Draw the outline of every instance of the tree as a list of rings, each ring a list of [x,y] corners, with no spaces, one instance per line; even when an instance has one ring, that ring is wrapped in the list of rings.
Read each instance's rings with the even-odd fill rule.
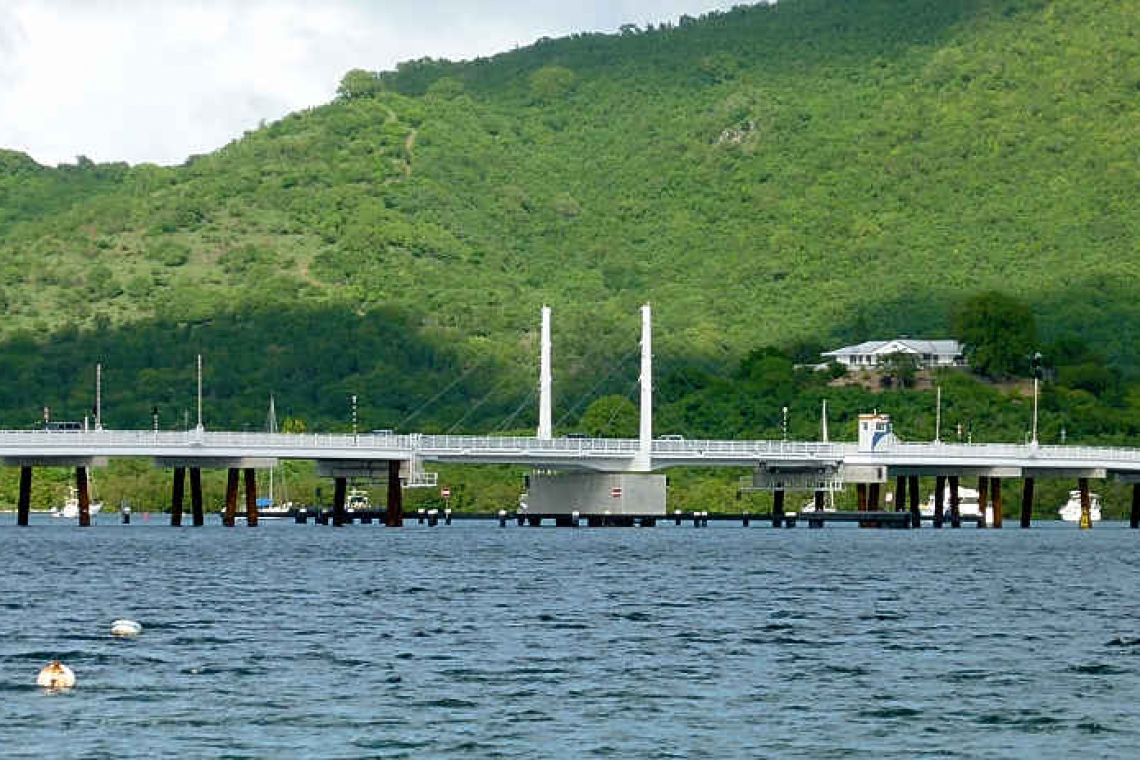
[[[557,66],[545,66],[533,72],[530,77],[530,91],[533,101],[537,103],[545,103],[558,99],[570,90],[574,84],[576,78],[573,72],[563,67]]]
[[[340,99],[347,100],[368,97],[372,97],[383,90],[382,82],[376,73],[357,68],[349,71],[344,75],[337,89],[337,94]]]
[[[618,395],[608,395],[595,400],[587,409],[579,423],[583,432],[592,437],[629,438],[637,437],[639,429],[639,414],[637,409],[628,398]]]
[[[885,357],[881,365],[881,372],[883,376],[884,385],[893,383],[897,388],[908,388],[913,387],[919,364],[917,355],[904,352],[896,352]]]
[[[992,377],[1008,377],[1024,372],[1028,364],[1028,357],[1034,352],[1036,345],[1035,319],[1028,305],[1013,297],[997,291],[979,293],[961,303],[954,311],[952,322],[956,336],[964,345],[967,357],[972,368],[976,373]]]

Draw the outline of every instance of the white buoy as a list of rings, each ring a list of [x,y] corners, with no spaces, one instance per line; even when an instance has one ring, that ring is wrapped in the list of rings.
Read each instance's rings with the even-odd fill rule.
[[[76,678],[72,670],[58,660],[53,660],[40,671],[37,678],[37,685],[50,689],[64,689],[73,687],[76,682]]]
[[[125,619],[121,619],[111,622],[111,634],[115,636],[124,637],[130,637],[139,635],[142,631],[142,626],[138,622]]]

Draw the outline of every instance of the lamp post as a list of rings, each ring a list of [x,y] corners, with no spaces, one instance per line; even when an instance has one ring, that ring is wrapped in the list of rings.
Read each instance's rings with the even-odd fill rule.
[[[1032,426],[1031,445],[1035,447],[1038,445],[1038,409],[1039,383],[1042,373],[1042,360],[1043,358],[1041,353],[1035,353],[1031,359],[1031,366],[1033,377],[1033,409]]]
[[[787,442],[788,436],[788,407],[784,406],[782,409],[782,435],[783,441]]]
[[[354,393],[351,397],[351,411],[352,431],[355,444],[357,441],[357,397]]]

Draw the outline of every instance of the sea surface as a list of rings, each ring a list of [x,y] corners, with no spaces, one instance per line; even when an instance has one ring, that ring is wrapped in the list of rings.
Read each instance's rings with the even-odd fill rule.
[[[1106,522],[1085,533],[1060,523],[1031,529],[880,531],[844,527],[783,529],[733,524],[635,529],[500,528],[495,521],[392,530],[374,525],[341,528],[265,521],[259,528],[169,528],[157,517],[123,527],[109,514],[88,530],[37,515],[31,528],[18,529],[9,513],[0,517],[0,756],[7,758],[347,758],[406,757],[823,758],[1136,757],[1140,752],[1140,533]],[[76,688],[52,694],[34,686],[38,670],[57,657],[78,675]],[[118,640],[108,634],[115,618],[132,618],[145,627],[138,639]]]

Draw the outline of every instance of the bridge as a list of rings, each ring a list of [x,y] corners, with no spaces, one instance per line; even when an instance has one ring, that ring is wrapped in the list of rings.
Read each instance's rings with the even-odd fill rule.
[[[402,524],[402,488],[436,486],[435,474],[425,471],[425,463],[518,465],[532,468],[531,498],[540,500],[535,513],[549,515],[590,511],[634,515],[664,515],[665,506],[664,476],[653,473],[681,466],[749,468],[752,472],[741,488],[774,493],[773,523],[780,524],[786,491],[810,491],[821,508],[824,494],[855,485],[860,510],[877,511],[881,485],[895,477],[896,508],[909,508],[917,527],[919,476],[935,477],[935,525],[942,525],[944,494],[949,493],[949,523],[956,524],[959,479],[978,477],[981,512],[992,499],[994,527],[1001,526],[1001,481],[1010,478],[1023,479],[1022,524],[1028,526],[1035,479],[1064,478],[1076,480],[1088,513],[1088,480],[1110,478],[1133,484],[1132,527],[1140,525],[1140,449],[1100,447],[903,442],[894,436],[889,418],[881,415],[861,415],[858,443],[769,440],[706,440],[654,439],[652,435],[652,366],[650,310],[643,306],[640,436],[635,439],[554,437],[551,432],[550,309],[543,308],[539,425],[536,437],[403,434],[298,434],[207,431],[202,425],[187,431],[103,429],[98,410],[94,430],[0,431],[0,461],[21,468],[17,524],[27,525],[32,469],[38,466],[75,467],[81,524],[89,524],[87,470],[115,458],[149,458],[160,468],[173,468],[172,523],[180,524],[186,470],[190,471],[193,518],[196,525],[203,524],[200,469],[229,469],[223,522],[233,525],[240,472],[245,471],[246,511],[253,524],[257,521],[255,469],[275,466],[281,460],[315,460],[318,474],[334,478],[334,516],[343,510],[348,477],[387,477],[388,484],[387,525]]]

